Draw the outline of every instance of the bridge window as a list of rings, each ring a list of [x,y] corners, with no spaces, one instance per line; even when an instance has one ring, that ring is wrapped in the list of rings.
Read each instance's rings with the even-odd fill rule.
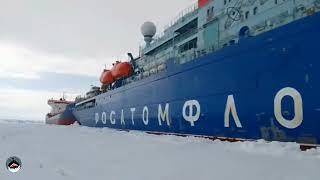
[[[175,31],[177,32],[181,35],[182,35],[191,31],[198,28],[198,20],[197,18],[191,21],[187,24]],[[210,14],[210,9],[208,9],[207,12],[208,13]]]
[[[214,9],[213,5],[210,9],[210,6],[207,10],[207,17],[213,17],[214,13]]]
[[[224,5],[228,4],[227,3],[227,0],[224,0]]]
[[[277,4],[278,4],[278,0],[274,0],[274,3]]]
[[[188,42],[187,42],[184,44],[180,46],[179,47],[179,52],[182,53],[191,49],[197,48],[197,38],[196,38],[192,40]]]

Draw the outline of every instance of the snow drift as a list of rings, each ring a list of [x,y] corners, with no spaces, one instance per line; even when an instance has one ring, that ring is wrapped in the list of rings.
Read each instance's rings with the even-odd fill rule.
[[[62,127],[33,123],[16,123],[1,122],[0,127],[0,164],[0,179],[11,179],[58,180],[63,179],[86,180],[90,179],[95,180],[189,180],[210,180],[214,179],[233,180],[287,180],[315,179],[319,178],[320,156],[320,150],[312,150],[301,152],[297,143],[267,143],[263,141],[254,142],[230,143],[187,137],[163,136],[151,135],[138,132],[121,132],[109,129],[98,129],[76,126]],[[22,169],[18,173],[13,174],[6,170],[5,165],[6,159],[11,156],[19,156],[22,161]]]

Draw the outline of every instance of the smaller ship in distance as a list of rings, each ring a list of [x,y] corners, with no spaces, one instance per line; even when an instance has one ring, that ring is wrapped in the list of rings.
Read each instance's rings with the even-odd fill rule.
[[[76,118],[74,116],[72,112],[72,110],[74,106],[74,102],[72,101],[68,101],[66,100],[64,94],[63,97],[58,100],[53,99],[49,99],[48,101],[48,105],[51,106],[51,110],[46,116],[46,124],[65,125],[70,125],[76,122]]]

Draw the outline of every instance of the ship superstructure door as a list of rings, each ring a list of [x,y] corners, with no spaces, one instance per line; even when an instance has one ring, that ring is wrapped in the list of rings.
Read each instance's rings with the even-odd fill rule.
[[[219,42],[219,21],[215,20],[214,20],[205,25],[204,34],[203,33],[204,39],[204,41],[205,49],[212,50],[214,50],[218,48]]]

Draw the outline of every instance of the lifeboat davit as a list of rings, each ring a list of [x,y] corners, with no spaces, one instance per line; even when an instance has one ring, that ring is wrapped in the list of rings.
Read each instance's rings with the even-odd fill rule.
[[[116,80],[117,80],[128,77],[133,73],[133,69],[132,65],[128,62],[121,62],[117,61],[114,65],[112,69],[111,68],[111,73],[115,81]]]
[[[112,75],[111,71],[109,70],[104,69],[104,70],[101,75],[100,78],[100,82],[104,85],[109,85],[113,83],[114,81],[114,77]]]

